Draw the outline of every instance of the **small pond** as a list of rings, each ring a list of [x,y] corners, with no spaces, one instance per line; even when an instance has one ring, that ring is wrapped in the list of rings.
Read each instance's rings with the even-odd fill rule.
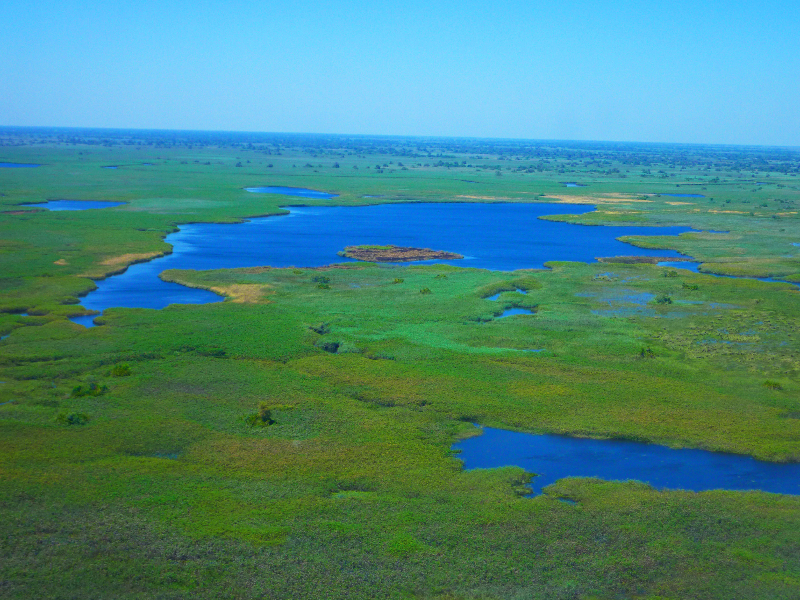
[[[276,194],[317,199],[329,199],[337,197],[339,195],[305,188],[274,186],[268,186],[266,187],[255,187],[243,188],[247,191],[253,193],[261,193]]]
[[[532,310],[524,308],[509,308],[504,310],[501,314],[495,317],[495,319],[503,318],[512,316],[517,315],[526,315],[535,314]]]
[[[103,201],[64,200],[52,200],[46,202],[25,204],[19,205],[26,207],[43,208],[52,211],[75,211],[106,208],[118,206],[126,204],[125,202]]]
[[[588,187],[584,184],[581,184],[574,182],[563,182],[563,184],[567,187]]]
[[[33,168],[41,166],[40,164],[24,163],[0,162],[0,168]]]
[[[534,495],[542,494],[542,488],[564,477],[596,477],[607,480],[641,480],[657,488],[700,491],[716,489],[737,490],[759,490],[783,494],[800,494],[800,463],[773,463],[755,460],[751,457],[692,449],[673,449],[665,446],[618,440],[599,440],[558,435],[537,435],[484,427],[481,435],[454,444],[452,449],[461,451],[459,458],[464,461],[465,469],[490,468],[505,466],[519,466],[527,472],[536,474],[531,483]]]
[[[162,308],[172,303],[205,303],[222,300],[215,293],[162,282],[157,275],[165,269],[212,269],[260,266],[289,267],[314,267],[352,261],[336,254],[348,245],[395,245],[441,249],[462,254],[464,259],[441,261],[424,261],[416,264],[444,263],[459,266],[508,271],[524,268],[542,268],[547,260],[595,261],[595,257],[636,254],[669,258],[679,256],[677,252],[633,247],[615,238],[626,235],[677,235],[691,229],[678,227],[625,227],[587,226],[539,219],[542,215],[565,214],[582,214],[595,209],[587,205],[502,203],[487,204],[453,203],[414,203],[350,207],[291,207],[288,215],[257,218],[238,224],[186,224],[165,239],[173,246],[173,253],[149,262],[132,265],[123,273],[96,282],[98,289],[83,298],[81,304],[88,309],[102,311],[110,307]]]
[[[486,300],[493,301],[497,301],[499,298],[501,294],[505,293],[507,292],[500,292],[498,293],[493,295],[485,298]],[[524,290],[518,288],[514,291],[517,293],[525,295],[528,293]]]

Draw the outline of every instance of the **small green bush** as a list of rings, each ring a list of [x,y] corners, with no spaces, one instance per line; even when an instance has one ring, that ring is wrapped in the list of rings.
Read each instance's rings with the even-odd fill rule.
[[[655,299],[655,303],[658,304],[663,305],[672,304],[672,300],[670,296],[666,294],[661,294]]]
[[[330,278],[326,276],[321,275],[317,275],[317,276],[312,277],[312,282],[324,284],[326,284],[330,283]]]
[[[128,364],[123,363],[115,366],[111,371],[111,376],[116,377],[124,377],[131,376],[132,372]]]
[[[696,284],[688,284],[684,282],[682,285],[683,289],[691,290],[695,291],[699,289],[699,286]]]
[[[94,382],[90,382],[87,387],[79,386],[74,387],[71,394],[75,398],[89,396],[96,397],[104,394],[109,391],[107,385],[99,386]]]
[[[782,385],[778,382],[770,380],[768,380],[764,382],[764,386],[772,390],[783,390],[783,389]]]
[[[69,426],[74,425],[85,425],[90,420],[89,416],[83,413],[71,413],[67,415],[66,413],[59,413],[56,419],[57,423]]]
[[[643,358],[655,358],[655,354],[650,347],[646,347],[648,348],[642,348],[640,352],[640,357]]]
[[[669,271],[664,271],[662,274],[663,277],[670,278],[674,278],[678,276],[678,274],[676,270],[667,270]]]
[[[259,403],[258,413],[247,416],[245,420],[248,426],[253,427],[265,427],[276,423],[271,414],[271,406],[264,402]]]
[[[420,294],[424,294],[423,295],[432,293],[430,289],[426,287],[427,288],[424,288],[420,289]]]
[[[395,284],[399,284],[404,282],[404,279],[402,278],[394,278],[393,283]]]

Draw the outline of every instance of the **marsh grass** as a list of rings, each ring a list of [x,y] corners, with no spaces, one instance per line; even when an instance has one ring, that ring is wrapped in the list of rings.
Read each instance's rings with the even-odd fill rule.
[[[66,320],[93,282],[141,259],[171,250],[162,238],[183,222],[236,222],[249,216],[279,214],[286,198],[249,194],[242,188],[258,184],[291,185],[340,193],[336,200],[303,200],[314,205],[412,201],[523,202],[571,193],[559,181],[574,180],[592,184],[575,192],[598,202],[598,211],[559,219],[587,223],[689,224],[703,230],[676,237],[632,238],[641,247],[671,247],[701,260],[702,269],[724,274],[798,277],[798,260],[790,245],[800,239],[792,205],[800,199],[791,174],[773,172],[775,186],[756,189],[731,171],[715,184],[691,148],[682,158],[685,169],[662,164],[669,179],[642,178],[629,161],[658,158],[607,153],[608,174],[553,147],[547,163],[531,158],[509,161],[475,148],[429,148],[472,165],[452,166],[456,160],[389,155],[380,144],[346,152],[287,139],[280,150],[216,143],[194,145],[42,144],[3,147],[3,158],[45,166],[0,172],[2,234],[0,247],[0,353],[0,455],[3,557],[1,595],[12,598],[114,597],[373,598],[587,598],[592,597],[795,598],[800,588],[800,500],[761,492],[662,492],[640,483],[564,478],[535,499],[522,497],[529,475],[514,467],[464,472],[451,447],[455,440],[477,434],[474,422],[526,431],[622,438],[749,454],[766,460],[800,460],[798,294],[788,285],[672,271],[642,262],[548,263],[548,270],[501,273],[440,265],[388,268],[367,264],[320,270],[262,268],[171,272],[164,277],[254,301],[146,309],[108,309],[100,327],[85,329]],[[59,198],[127,201],[123,207],[73,213],[19,212],[18,204]],[[651,306],[653,314],[614,313],[646,294],[673,300]],[[688,205],[669,204],[677,186],[706,195]],[[494,313],[513,307],[536,309],[531,317],[493,320]],[[603,201],[617,192],[645,202]],[[421,154],[417,148],[394,142],[397,153]],[[739,160],[706,148],[722,165]],[[246,426],[248,414],[265,426]],[[774,167],[786,157],[768,155]]]

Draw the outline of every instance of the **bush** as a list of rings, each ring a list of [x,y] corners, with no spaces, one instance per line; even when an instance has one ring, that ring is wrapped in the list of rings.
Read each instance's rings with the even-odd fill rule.
[[[76,425],[85,425],[90,420],[89,416],[83,413],[72,413],[68,415],[64,413],[60,413],[55,420],[60,424],[67,425],[67,426]]]
[[[251,427],[265,427],[276,423],[276,421],[272,418],[270,405],[262,401],[259,405],[258,412],[247,417],[246,418],[246,423]]]
[[[424,294],[423,295],[432,293],[430,289],[426,287],[427,288],[424,288],[420,289],[420,294]]]
[[[643,358],[655,358],[655,354],[650,347],[646,348],[642,348],[640,352],[640,357]]]
[[[330,283],[330,278],[326,276],[321,275],[317,275],[317,276],[312,277],[312,282],[320,283],[322,284],[326,284]]]
[[[394,278],[393,283],[395,284],[399,284],[404,282],[404,279],[402,278]]]
[[[678,274],[676,270],[667,270],[662,273],[662,276],[668,278],[673,278],[678,276]]]
[[[91,382],[85,388],[82,386],[77,386],[72,390],[71,397],[80,397],[89,396],[96,397],[104,394],[109,391],[107,385],[99,386],[95,382]]]
[[[128,364],[123,363],[115,366],[111,371],[111,376],[116,377],[126,377],[132,374],[131,370]]]
[[[672,300],[670,296],[666,294],[661,294],[655,299],[655,303],[663,305],[672,304]]]
[[[768,380],[764,382],[764,386],[772,390],[783,390],[783,389],[782,385],[778,382],[770,380]]]

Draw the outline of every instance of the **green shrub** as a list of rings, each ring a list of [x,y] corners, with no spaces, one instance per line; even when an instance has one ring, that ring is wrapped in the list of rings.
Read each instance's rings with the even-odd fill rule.
[[[662,276],[668,278],[673,278],[678,276],[678,274],[676,270],[667,270],[662,273]]]
[[[59,413],[56,419],[57,423],[69,426],[74,425],[85,425],[90,420],[89,416],[83,413],[71,413],[67,415],[66,413]]]
[[[330,278],[326,276],[321,275],[317,275],[317,276],[312,277],[312,282],[314,282],[322,284],[326,284],[330,283]]]
[[[86,387],[80,386],[76,386],[71,393],[72,397],[80,397],[89,396],[96,397],[104,394],[109,391],[107,385],[99,386],[94,382],[90,382]]]
[[[404,282],[404,279],[402,278],[394,278],[393,283],[395,284],[399,284]]]
[[[668,304],[672,304],[672,300],[670,296],[666,294],[661,294],[654,300],[656,304],[666,305]]]
[[[427,288],[424,288],[420,289],[420,294],[430,294],[432,293],[430,289],[426,287]]]
[[[115,366],[111,371],[111,376],[116,377],[126,377],[132,374],[131,370],[128,364],[123,363]]]
[[[270,405],[265,402],[261,402],[259,405],[258,411],[254,414],[247,416],[245,420],[248,426],[253,427],[265,427],[276,423],[276,421],[272,418]]]
[[[772,390],[783,390],[783,389],[782,385],[778,382],[770,380],[768,380],[764,382],[764,386]]]

